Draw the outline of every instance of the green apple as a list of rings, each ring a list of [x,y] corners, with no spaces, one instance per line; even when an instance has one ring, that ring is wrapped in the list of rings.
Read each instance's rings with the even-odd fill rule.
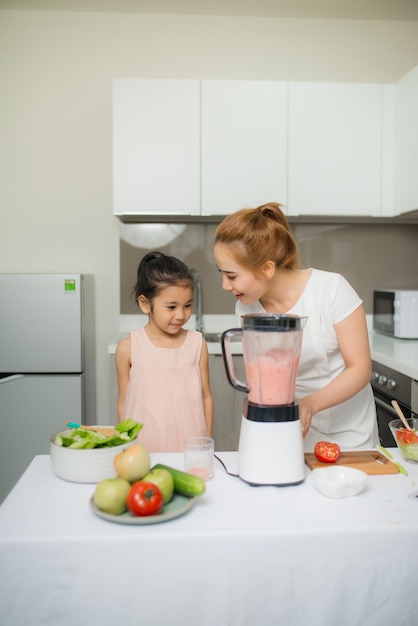
[[[93,499],[95,504],[101,511],[115,515],[119,515],[123,513],[127,510],[126,499],[131,487],[130,481],[117,477],[103,480],[97,484]]]
[[[164,504],[166,504],[172,499],[174,491],[174,482],[173,478],[171,474],[168,470],[155,468],[157,469],[152,469],[142,480],[148,482],[150,482],[159,487],[163,495]]]

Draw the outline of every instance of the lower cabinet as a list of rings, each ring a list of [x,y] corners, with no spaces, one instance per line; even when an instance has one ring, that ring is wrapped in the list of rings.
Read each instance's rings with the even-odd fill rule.
[[[215,442],[215,451],[220,451],[237,450],[238,446],[242,412],[246,394],[238,391],[233,388],[228,381],[225,371],[222,355],[209,355],[209,363],[211,387],[214,404],[214,414],[212,435]],[[244,364],[242,355],[233,356],[233,361],[236,377],[242,381],[246,380]]]

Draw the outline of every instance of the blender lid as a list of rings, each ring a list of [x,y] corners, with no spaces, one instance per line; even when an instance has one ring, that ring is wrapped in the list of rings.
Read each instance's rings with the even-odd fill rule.
[[[294,331],[303,329],[307,320],[307,316],[300,316],[293,314],[258,313],[260,314],[248,314],[241,316],[243,330],[266,331]]]

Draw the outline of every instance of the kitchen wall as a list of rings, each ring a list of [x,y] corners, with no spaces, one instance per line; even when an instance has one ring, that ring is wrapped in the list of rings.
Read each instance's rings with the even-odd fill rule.
[[[109,409],[109,371],[108,344],[118,335],[120,308],[120,265],[119,222],[112,214],[112,178],[111,113],[112,80],[116,77],[139,77],[324,81],[395,82],[418,64],[418,22],[199,16],[4,10],[0,1],[0,81],[2,95],[0,101],[0,272],[81,272],[93,274],[95,279],[97,422],[106,424],[115,419]],[[344,266],[350,247],[343,227],[313,239],[301,225],[299,235],[305,264]],[[395,261],[394,267],[408,267],[408,262],[397,265],[405,250],[401,242],[392,247],[389,227],[384,233],[380,254]],[[205,242],[204,252],[183,255],[200,269],[211,263],[209,253],[210,227],[202,227],[197,237]],[[370,285],[380,272],[373,256],[362,250],[364,261],[362,275],[370,274]],[[217,276],[211,276],[204,301],[211,311],[220,288]],[[373,251],[379,248],[379,231],[375,231]],[[220,294],[219,298],[230,311],[230,302]],[[369,240],[360,232],[356,241]],[[412,238],[412,230],[400,237]],[[395,276],[398,285],[402,276]]]
[[[298,244],[302,266],[338,272],[345,276],[363,299],[366,313],[372,313],[372,296],[374,288],[409,288],[418,289],[418,223],[414,225],[378,224],[294,224],[291,228]],[[161,226],[157,225],[155,236],[151,238],[149,225],[129,224],[123,226],[120,250],[120,277],[121,293],[120,306],[122,314],[141,314],[134,300],[132,292],[136,282],[137,267],[141,257],[153,248],[180,258],[190,266],[197,269],[202,279],[203,305],[205,314],[230,314],[234,312],[235,301],[230,294],[222,290],[220,277],[212,253],[212,243],[216,224],[177,224],[167,225],[167,230],[171,228],[173,240],[165,245],[158,245],[164,242],[164,231],[160,232]],[[149,245],[143,245],[148,239]]]

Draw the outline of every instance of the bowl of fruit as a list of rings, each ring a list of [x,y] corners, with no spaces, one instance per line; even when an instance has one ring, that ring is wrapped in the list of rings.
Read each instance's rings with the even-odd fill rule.
[[[142,428],[142,424],[130,419],[121,422],[115,426],[83,426],[74,424],[53,435],[50,440],[50,455],[53,472],[59,477],[68,481],[82,483],[97,483],[103,479],[112,476],[115,472],[113,462],[115,456],[123,449],[130,446],[137,441],[138,434]]]
[[[400,419],[393,420],[388,424],[396,443],[406,461],[413,463],[418,463],[418,417],[412,417],[406,420],[410,428],[411,429],[406,428]]]

